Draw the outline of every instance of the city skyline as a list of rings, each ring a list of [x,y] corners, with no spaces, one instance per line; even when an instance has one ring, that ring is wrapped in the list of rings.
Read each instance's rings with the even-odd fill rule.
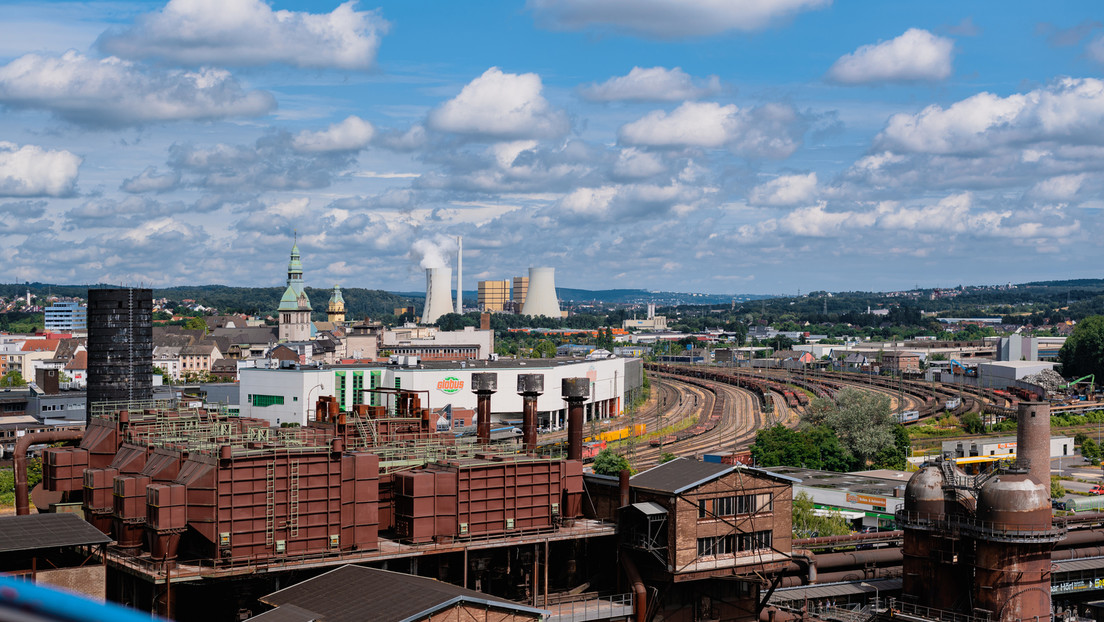
[[[10,278],[21,282],[279,285],[296,235],[307,283],[415,292],[424,285],[426,261],[451,254],[450,240],[464,236],[464,286],[524,274],[530,266],[555,266],[558,286],[585,289],[635,288],[687,292],[785,294],[801,290],[870,291],[1096,277],[1104,180],[1104,27],[1082,3],[1006,7],[943,2],[912,6],[803,0],[764,2],[530,0],[459,5],[423,2],[287,2],[174,0],[165,2],[5,3],[0,33],[0,208]]]

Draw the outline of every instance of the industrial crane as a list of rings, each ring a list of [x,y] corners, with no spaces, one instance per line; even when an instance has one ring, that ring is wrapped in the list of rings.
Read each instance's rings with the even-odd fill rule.
[[[1087,395],[1091,395],[1094,393],[1095,375],[1090,374],[1059,386],[1060,389],[1069,389],[1087,380],[1089,384],[1089,389]]]

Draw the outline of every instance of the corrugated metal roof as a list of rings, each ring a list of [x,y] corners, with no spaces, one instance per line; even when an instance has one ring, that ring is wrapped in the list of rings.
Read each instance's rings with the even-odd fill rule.
[[[776,590],[770,599],[770,603],[777,603],[810,599],[818,599],[866,594],[882,593],[902,589],[902,579],[876,579],[863,581],[823,584],[818,584],[788,588],[783,588]]]
[[[368,619],[378,622],[401,622],[419,619],[443,608],[464,602],[531,615],[538,619],[550,612],[427,578],[353,565],[347,565],[260,598],[261,602],[280,607],[289,604],[320,614],[326,622],[359,622]]]
[[[1090,570],[1104,569],[1104,557],[1089,558],[1065,560],[1054,562],[1057,567],[1054,571],[1055,573],[1064,572],[1072,572]]]
[[[646,515],[663,515],[667,513],[667,511],[663,506],[653,502],[632,503],[632,507]]]
[[[112,539],[76,514],[68,513],[54,513],[0,517],[0,553],[8,553],[60,547],[110,543]]]

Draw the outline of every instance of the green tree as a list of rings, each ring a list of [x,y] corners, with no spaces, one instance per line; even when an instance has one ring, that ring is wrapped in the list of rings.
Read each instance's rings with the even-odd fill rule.
[[[11,370],[2,377],[0,377],[0,386],[5,387],[21,387],[26,386],[26,382],[18,370]]]
[[[850,470],[852,462],[840,445],[835,433],[826,426],[812,426],[798,431],[777,424],[773,427],[758,431],[755,441],[750,449],[756,464],[764,467],[777,466],[790,466],[841,472]]]
[[[837,511],[833,511],[827,517],[816,514],[812,499],[807,493],[801,492],[793,499],[792,520],[793,537],[798,538],[825,536],[848,535],[851,531],[850,523]]]
[[[533,356],[537,358],[554,358],[556,354],[556,345],[550,340],[541,340],[533,349]]]
[[[1091,438],[1086,438],[1082,441],[1081,448],[1082,455],[1086,460],[1093,461],[1099,461],[1101,457],[1100,445]]]
[[[1058,353],[1058,359],[1062,367],[1062,373],[1067,377],[1076,378],[1092,374],[1104,379],[1104,316],[1095,315],[1086,318],[1079,322]]]
[[[597,474],[606,475],[617,475],[623,470],[631,470],[631,467],[627,459],[615,453],[609,448],[600,451],[592,464],[593,472]]]
[[[911,439],[907,429],[904,425],[896,424],[894,430],[894,444],[879,451],[873,459],[874,467],[899,470],[905,470],[911,450]]]
[[[985,431],[984,424],[980,416],[975,412],[968,412],[961,417],[960,421],[963,428],[968,434],[980,434]]]
[[[1058,475],[1051,475],[1051,491],[1050,495],[1052,499],[1059,499],[1067,494],[1067,492]]]
[[[678,456],[672,453],[666,452],[661,453],[659,463],[662,464],[674,460],[678,458]]]
[[[836,433],[841,447],[855,458],[860,467],[865,465],[879,453],[895,444],[894,428],[897,424],[890,411],[890,398],[884,395],[871,393],[857,389],[846,388],[839,391],[835,398],[835,409],[828,412],[823,422]]]
[[[208,326],[205,320],[200,317],[192,317],[185,321],[184,326],[186,329],[195,330],[203,330],[206,334]]]

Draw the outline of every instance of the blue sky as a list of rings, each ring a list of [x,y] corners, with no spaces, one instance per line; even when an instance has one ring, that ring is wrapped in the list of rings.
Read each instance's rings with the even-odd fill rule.
[[[544,0],[458,3],[419,1],[347,3],[177,0],[162,2],[0,3],[0,237],[8,279],[76,283],[279,285],[296,230],[308,283],[416,291],[424,282],[423,267],[451,260],[452,237],[463,235],[465,283],[524,274],[529,266],[555,266],[558,286],[781,294],[818,290],[880,290],[1100,276],[1104,167],[1104,28],[1095,3],[832,2],[828,0]]]

